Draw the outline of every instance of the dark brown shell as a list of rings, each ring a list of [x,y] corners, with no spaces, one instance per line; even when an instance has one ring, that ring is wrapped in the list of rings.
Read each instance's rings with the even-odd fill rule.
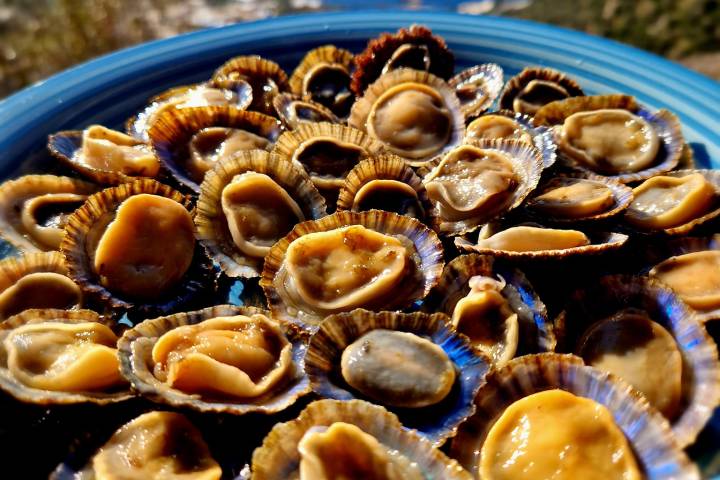
[[[273,103],[274,108],[284,127],[289,130],[297,129],[301,123],[314,123],[323,122],[339,124],[342,122],[334,113],[324,106],[318,103],[295,94],[285,93],[281,93],[274,98]]]
[[[274,96],[279,93],[290,90],[287,75],[277,63],[260,57],[256,55],[234,57],[227,61],[216,70],[211,79],[211,85],[222,88],[231,88],[237,80],[244,80],[252,86],[252,102],[248,108],[269,115],[274,115],[272,103]]]
[[[556,83],[561,86],[573,97],[585,95],[583,90],[575,80],[560,72],[549,68],[539,67],[526,67],[520,73],[513,77],[508,81],[500,95],[499,108],[504,109],[513,110],[513,101],[517,95],[527,84],[533,80],[541,80]]]
[[[353,55],[350,51],[330,45],[325,45],[308,51],[292,74],[289,80],[290,90],[295,94],[309,100],[313,100],[323,105],[340,117],[346,117],[354,100],[354,95],[350,90],[351,73],[353,66]],[[329,68],[344,73],[346,80],[338,87],[342,90],[336,93],[335,97],[331,99],[313,95],[313,92],[309,91],[307,83],[311,74],[315,74],[319,68]],[[342,94],[343,98],[338,98],[338,94]]]
[[[397,48],[404,44],[423,45],[427,47],[431,58],[430,73],[446,80],[452,77],[454,69],[454,56],[441,37],[433,35],[429,28],[419,25],[413,25],[408,29],[401,29],[395,34],[385,33],[376,38],[369,41],[366,49],[355,57],[355,69],[351,86],[352,90],[357,96],[361,96],[369,85],[373,83],[381,74],[385,64],[391,57]]]

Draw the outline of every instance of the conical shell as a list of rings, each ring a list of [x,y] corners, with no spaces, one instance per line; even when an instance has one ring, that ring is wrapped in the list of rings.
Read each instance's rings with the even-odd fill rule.
[[[323,122],[339,124],[343,122],[331,111],[326,107],[318,103],[294,94],[285,93],[281,93],[274,98],[273,103],[274,108],[284,127],[289,130],[293,130],[303,123],[314,123]]]
[[[674,479],[699,479],[697,468],[677,444],[666,420],[656,411],[626,383],[614,376],[584,365],[579,357],[549,353],[528,355],[513,360],[504,367],[488,375],[486,385],[482,387],[475,399],[476,414],[461,426],[451,445],[451,455],[455,458],[477,478],[481,449],[491,427],[508,407],[514,402],[532,394],[551,389],[560,389],[581,397],[588,398],[606,407],[612,414],[617,424],[629,440],[639,464],[648,478],[669,480]]]
[[[674,338],[683,358],[683,407],[680,413],[671,423],[673,432],[679,444],[684,447],[694,442],[699,433],[710,419],[713,411],[720,403],[720,366],[717,347],[699,320],[673,291],[659,283],[642,277],[624,275],[604,276],[587,288],[578,290],[571,296],[565,308],[554,321],[558,338],[558,351],[570,352],[587,329],[596,322],[627,308],[637,308],[648,313],[652,319],[662,325]]]
[[[583,96],[584,92],[577,82],[563,73],[549,68],[537,67],[526,67],[518,74],[510,79],[505,86],[500,96],[499,105],[501,109],[513,110],[513,102],[515,98],[525,87],[529,83],[533,80],[538,80],[556,83],[565,89],[571,97]]]
[[[345,117],[349,113],[349,109],[354,99],[354,94],[349,90],[354,56],[350,51],[331,45],[326,45],[310,50],[293,72],[289,80],[290,90],[295,94],[310,100],[314,100],[322,103],[340,117]],[[321,99],[313,97],[313,93],[309,89],[309,83],[313,76],[323,68],[328,68],[338,72],[342,79],[337,93],[330,103],[325,103]],[[338,99],[338,94],[344,97]]]
[[[452,480],[471,480],[470,474],[460,467],[457,462],[433,447],[431,442],[419,435],[415,431],[404,428],[397,416],[389,412],[382,407],[360,400],[341,401],[333,400],[318,400],[307,406],[296,419],[289,422],[277,424],[265,438],[262,445],[253,452],[252,463],[252,478],[256,480],[269,480],[297,478],[299,474],[300,455],[297,446],[306,432],[316,426],[327,426],[337,422],[349,423],[357,426],[365,432],[375,437],[379,442],[409,459],[429,478]]]
[[[196,225],[198,238],[207,251],[208,255],[216,261],[229,277],[252,277],[259,276],[262,270],[263,259],[250,257],[238,249],[234,244],[221,203],[223,189],[232,182],[235,176],[248,172],[255,172],[267,175],[287,191],[300,207],[306,219],[311,220],[321,218],[327,214],[325,202],[303,169],[294,164],[267,152],[256,150],[236,154],[219,162],[206,176],[202,184],[197,204],[197,213],[194,219]]]
[[[274,96],[281,92],[289,90],[287,75],[277,63],[260,57],[256,55],[246,55],[232,58],[219,67],[214,73],[211,79],[211,84],[223,88],[231,86],[238,80],[244,80],[252,86],[253,95],[252,102],[248,108],[269,115],[273,114],[272,100]]]
[[[478,115],[490,108],[497,98],[503,86],[503,70],[499,65],[492,63],[488,63],[475,66],[462,71],[450,79],[448,83],[456,92],[461,104],[463,114],[468,119]]]

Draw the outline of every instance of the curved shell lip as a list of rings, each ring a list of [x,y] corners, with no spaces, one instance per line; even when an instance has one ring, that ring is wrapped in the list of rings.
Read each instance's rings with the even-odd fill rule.
[[[475,399],[476,413],[461,426],[451,445],[450,454],[475,476],[479,476],[478,467],[482,446],[490,429],[507,407],[519,399],[545,390],[560,389],[581,397],[588,398],[606,407],[633,447],[635,456],[650,479],[699,479],[699,472],[675,440],[667,422],[661,414],[655,410],[629,385],[617,377],[585,365],[578,356],[549,353],[522,356],[512,360],[504,367],[490,373]]]
[[[419,25],[413,25],[408,29],[400,29],[395,34],[384,33],[368,42],[366,49],[355,57],[355,71],[352,78],[351,89],[358,96],[363,95],[367,88],[380,76],[384,66],[398,47],[404,44],[424,45],[428,48],[431,59],[430,73],[444,79],[449,79],[453,74],[455,61],[454,56],[442,38],[433,34],[429,28]]]
[[[443,79],[427,72],[419,71],[406,68],[400,68],[381,76],[370,85],[361,97],[357,99],[352,108],[348,121],[348,125],[367,133],[367,121],[374,105],[376,100],[390,88],[406,83],[419,83],[435,89],[442,97],[450,112],[452,123],[450,138],[440,151],[424,158],[406,158],[398,154],[411,166],[421,166],[428,161],[441,155],[462,142],[464,138],[465,128],[464,116],[461,110],[460,103],[454,90]],[[383,145],[386,149],[392,150],[378,139],[374,139]]]
[[[202,129],[210,127],[223,127],[241,129],[265,138],[274,144],[282,131],[281,127],[276,119],[261,113],[242,110],[234,107],[220,106],[210,106],[208,107],[192,107],[168,110],[161,114],[148,131],[150,142],[163,166],[178,183],[195,193],[199,193],[200,185],[186,170],[182,165],[189,157],[188,145],[193,136]]]
[[[424,298],[439,280],[444,264],[442,243],[434,232],[415,219],[379,210],[369,210],[364,212],[340,211],[317,220],[300,223],[286,236],[274,245],[266,257],[260,281],[261,286],[274,317],[285,322],[295,323],[310,331],[314,331],[326,314],[314,311],[302,311],[294,306],[288,304],[287,299],[280,294],[274,281],[283,266],[287,250],[291,243],[302,236],[312,233],[329,231],[348,226],[359,225],[386,235],[402,235],[412,241],[419,259],[418,271],[423,275],[423,288],[417,288],[406,296],[402,295],[390,300],[391,304],[385,305],[386,309],[406,306],[417,300]]]
[[[598,175],[584,171],[564,171],[542,183],[537,188],[526,202],[524,206],[524,211],[528,216],[540,219],[546,222],[556,224],[582,224],[592,222],[605,221],[616,217],[624,212],[633,200],[633,193],[631,188],[611,178]],[[614,203],[612,207],[598,213],[574,218],[553,216],[536,211],[532,208],[533,202],[536,197],[557,187],[557,182],[565,179],[584,179],[603,184],[611,190],[614,199]]]
[[[153,347],[160,337],[174,328],[186,325],[194,325],[206,320],[222,316],[251,315],[260,314],[272,319],[268,310],[252,307],[241,307],[229,305],[220,305],[200,310],[145,320],[123,334],[118,343],[118,349],[121,365],[121,372],[141,395],[154,401],[172,406],[189,408],[202,412],[226,413],[236,415],[252,413],[272,414],[288,408],[302,396],[311,391],[309,381],[303,370],[306,347],[303,333],[286,325],[283,330],[292,344],[293,375],[285,379],[281,392],[271,395],[265,395],[252,399],[240,399],[236,401],[220,399],[216,401],[207,400],[196,394],[188,394],[167,385],[156,378],[148,362]]]
[[[194,301],[203,293],[215,288],[214,276],[211,263],[204,254],[202,247],[196,244],[191,265],[180,284],[164,295],[151,302],[143,302],[118,296],[101,285],[94,271],[87,253],[88,245],[88,232],[107,215],[114,217],[117,208],[123,201],[132,196],[145,193],[165,197],[180,203],[192,214],[194,210],[190,198],[165,185],[150,179],[141,179],[134,182],[105,189],[91,196],[86,203],[71,215],[65,227],[65,235],[60,249],[65,258],[70,278],[80,286],[84,293],[88,294],[113,310],[125,311],[133,315],[145,315],[153,313],[167,313]]]
[[[673,291],[659,282],[647,278],[628,275],[609,275],[601,278],[586,288],[582,288],[574,292],[562,312],[556,317],[555,322],[559,351],[569,351],[573,341],[595,322],[628,307],[636,307],[648,312],[653,320],[664,326],[675,339],[683,358],[683,371],[691,370],[691,391],[685,390],[687,380],[683,378],[684,407],[679,415],[671,422],[672,430],[679,445],[684,447],[694,442],[701,430],[709,420],[714,410],[720,403],[720,365],[717,347],[698,318]]]
[[[136,396],[129,388],[110,392],[66,392],[45,390],[29,387],[12,377],[5,365],[0,365],[0,389],[23,402],[41,405],[62,405],[88,403],[103,405],[125,401]],[[92,310],[30,309],[0,322],[0,332],[10,330],[31,323],[42,323],[48,321],[66,323],[73,323],[96,322],[106,324],[112,328],[114,324],[108,322]]]
[[[513,100],[522,89],[532,80],[541,80],[553,82],[560,85],[567,90],[571,97],[583,96],[584,92],[578,83],[573,79],[561,72],[553,69],[542,67],[526,67],[521,72],[510,79],[506,84],[500,95],[499,102],[499,108],[509,110],[513,110]]]
[[[377,405],[361,400],[342,401],[327,399],[313,401],[303,410],[297,418],[288,422],[276,424],[252,455],[252,478],[258,480],[272,480],[282,478],[297,478],[300,461],[297,445],[307,431],[316,426],[327,426],[337,422],[349,423],[357,426],[387,447],[398,452],[418,465],[419,469],[430,478],[442,478],[448,480],[469,480],[473,477],[455,461],[434,447],[430,441],[413,430],[403,427],[396,415]]]
[[[519,251],[499,250],[483,247],[478,247],[477,244],[470,241],[463,237],[455,237],[455,246],[459,249],[466,252],[472,252],[504,258],[511,260],[548,260],[569,258],[574,256],[602,254],[622,248],[629,238],[627,235],[615,232],[585,231],[591,243],[588,245],[559,250]]]
[[[476,116],[489,109],[493,104],[499,95],[504,84],[503,79],[503,69],[499,65],[492,63],[487,63],[474,66],[462,71],[451,78],[448,82],[449,86],[457,92],[464,84],[481,80],[482,84],[476,89],[481,91],[479,96],[475,93],[476,99],[468,103],[461,103],[462,107],[462,111],[466,119]]]
[[[541,154],[535,147],[519,140],[491,139],[466,139],[464,143],[448,151],[445,155],[449,154],[456,149],[467,145],[502,153],[509,157],[515,171],[521,178],[520,185],[513,192],[512,201],[506,202],[504,207],[488,216],[477,215],[467,219],[456,221],[446,221],[441,217],[438,205],[433,201],[434,206],[430,213],[432,218],[432,226],[436,231],[452,236],[463,235],[475,231],[486,223],[496,219],[519,207],[527,197],[536,187],[540,180],[544,166]],[[440,165],[442,159],[438,158],[429,163],[434,169],[423,178],[423,183],[427,185],[427,176],[433,173]]]
[[[303,169],[271,153],[259,151],[238,152],[232,156],[219,162],[205,177],[200,189],[200,195],[197,202],[197,212],[194,218],[198,239],[210,257],[217,263],[228,277],[259,277],[262,270],[263,258],[255,259],[244,254],[235,247],[221,203],[223,189],[230,184],[235,176],[247,172],[255,172],[267,175],[290,194],[293,199],[297,201],[307,219],[319,219],[327,214],[325,202]]]
[[[79,130],[69,130],[55,133],[48,137],[48,143],[47,147],[51,154],[66,165],[86,177],[102,184],[113,185],[130,182],[143,177],[137,176],[131,176],[119,171],[106,170],[93,167],[84,163],[80,159],[82,144],[83,131]],[[143,144],[139,140],[138,145]],[[148,145],[148,148],[152,149],[152,147]]]
[[[518,316],[520,330],[517,356],[534,353],[553,352],[557,343],[552,322],[548,320],[547,308],[525,275],[519,270],[492,256],[472,253],[458,256],[446,265],[439,282],[423,303],[423,312],[441,312],[451,317],[458,301],[469,293],[470,289],[468,282],[473,276],[480,275],[493,278],[501,277],[506,283],[501,293],[508,301],[511,308]]]
[[[575,113],[606,108],[614,108],[627,110],[648,122],[656,132],[661,143],[661,147],[652,166],[636,172],[621,173],[614,175],[604,175],[578,163],[567,155],[558,146],[558,158],[562,163],[575,168],[611,178],[623,183],[638,182],[669,171],[676,168],[684,154],[686,144],[679,119],[671,112],[664,109],[653,111],[637,103],[634,97],[626,95],[598,95],[600,96],[577,97],[551,102],[540,109],[534,118],[534,125],[551,127],[557,144],[557,139],[561,134],[562,124],[567,117]]]
[[[347,210],[358,211],[353,208],[356,196],[363,187],[374,180],[394,180],[410,186],[417,194],[418,202],[424,211],[423,219],[427,217],[432,208],[432,204],[428,198],[421,179],[401,158],[389,153],[381,153],[370,158],[360,161],[348,174],[338,196],[337,207],[338,211]]]
[[[702,175],[714,186],[716,193],[712,209],[703,215],[676,227],[654,230],[640,230],[628,224],[623,225],[625,229],[632,233],[649,234],[660,234],[673,237],[683,235],[688,235],[701,228],[713,220],[720,216],[720,171],[712,169],[705,169],[701,170],[676,170],[664,173],[661,175],[673,177],[683,177],[691,174],[698,173]]]
[[[442,348],[454,366],[457,376],[452,391],[438,404],[420,408],[398,408],[382,405],[399,417],[404,426],[415,429],[438,446],[454,435],[459,425],[473,413],[472,401],[490,368],[490,362],[485,356],[474,351],[466,337],[455,331],[446,315],[438,314],[381,312],[375,313],[361,308],[353,311],[327,316],[310,339],[305,359],[305,370],[309,377],[313,390],[323,397],[341,400],[366,399],[363,395],[347,384],[339,371],[340,359],[345,348],[372,330],[383,329],[412,333],[427,339]]]
[[[309,120],[303,120],[298,118],[296,112],[296,108],[298,104],[303,104],[307,108],[313,109],[325,116],[324,122],[338,124],[343,123],[332,111],[323,105],[312,100],[299,95],[283,92],[274,97],[273,102],[273,106],[284,127],[289,130],[297,129],[302,123],[316,123]]]
[[[25,253],[35,253],[49,250],[48,248],[35,243],[23,232],[19,231],[17,227],[21,224],[19,212],[22,208],[18,204],[40,195],[51,194],[73,193],[85,195],[89,195],[96,192],[100,187],[91,183],[70,177],[40,174],[32,174],[23,176],[12,180],[8,180],[0,184],[0,236],[20,252]]]

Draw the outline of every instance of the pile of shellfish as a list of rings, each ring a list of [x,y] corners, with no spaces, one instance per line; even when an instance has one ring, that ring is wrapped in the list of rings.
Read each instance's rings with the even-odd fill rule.
[[[0,388],[17,412],[36,404],[48,414],[75,406],[75,412],[111,412],[112,430],[78,437],[51,476],[57,479],[179,478],[216,480],[221,478],[284,479],[696,479],[701,473],[684,449],[698,441],[720,401],[718,349],[707,327],[720,320],[720,250],[715,232],[720,206],[720,171],[697,168],[677,117],[623,94],[587,95],[575,79],[549,68],[529,67],[505,81],[502,68],[490,63],[459,70],[445,40],[418,25],[371,39],[359,55],[329,44],[310,50],[289,77],[274,61],[250,55],[229,59],[206,81],[160,92],[119,131],[100,125],[50,135],[47,145],[63,175],[31,174],[0,184],[0,234],[19,254],[0,261]]]

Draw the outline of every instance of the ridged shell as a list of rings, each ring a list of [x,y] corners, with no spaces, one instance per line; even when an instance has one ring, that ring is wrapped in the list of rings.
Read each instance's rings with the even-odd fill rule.
[[[453,75],[454,67],[454,56],[441,37],[433,35],[429,28],[419,25],[413,25],[408,29],[401,29],[394,34],[384,33],[375,39],[371,39],[363,52],[355,56],[355,70],[351,87],[357,96],[363,95],[367,87],[379,77],[385,65],[397,48],[404,44],[423,45],[427,47],[430,59],[430,73],[444,79],[448,79]]]
[[[77,154],[82,147],[83,137],[83,131],[79,130],[70,130],[68,131],[62,131],[49,136],[47,148],[53,156],[69,167],[78,172],[82,175],[101,184],[114,185],[133,181],[139,177],[131,176],[119,171],[102,170],[91,166],[78,160]],[[138,144],[143,144],[139,140]]]
[[[534,124],[540,126],[554,126],[555,136],[559,135],[562,123],[571,115],[578,112],[605,109],[623,109],[631,112],[647,121],[655,130],[662,145],[653,166],[637,172],[612,175],[603,175],[613,178],[622,183],[638,182],[673,169],[677,166],[684,151],[685,143],[679,120],[674,114],[666,110],[651,111],[636,102],[635,98],[631,96],[614,94],[571,98],[550,103],[541,108],[534,117]],[[592,172],[590,169],[577,163],[562,152],[562,148],[558,147],[559,159],[564,163],[579,169]]]
[[[260,283],[274,317],[283,321],[297,323],[313,331],[326,315],[320,312],[299,310],[279,288],[277,275],[283,265],[287,250],[291,242],[307,234],[328,231],[357,224],[387,235],[403,235],[414,244],[418,269],[423,275],[423,284],[410,289],[411,285],[404,285],[403,291],[398,291],[391,304],[385,305],[385,309],[400,308],[424,297],[438,281],[444,264],[442,246],[436,234],[415,219],[379,210],[371,210],[359,213],[347,211],[341,211],[318,220],[304,222],[297,225],[292,232],[275,244],[266,257]]]
[[[223,212],[221,202],[223,189],[232,182],[235,176],[248,172],[255,172],[267,175],[287,191],[298,204],[308,220],[321,218],[327,214],[325,202],[303,169],[294,164],[267,152],[257,150],[253,151],[240,152],[219,162],[206,176],[201,186],[197,206],[197,213],[194,219],[196,225],[198,239],[205,248],[209,256],[215,260],[229,277],[258,277],[262,270],[263,259],[254,258],[246,255],[235,246],[227,224],[227,218]]]
[[[348,99],[340,104],[324,105],[340,117],[346,116],[353,101],[354,95],[350,90],[351,74],[353,67],[353,55],[350,51],[339,48],[333,45],[324,45],[308,51],[290,77],[289,82],[290,90],[295,94],[322,103],[319,99],[313,97],[312,92],[309,92],[307,83],[317,69],[328,67],[337,70],[344,71],[347,75],[347,84],[342,86],[347,88]]]
[[[358,211],[353,208],[356,196],[363,187],[374,180],[394,180],[409,186],[416,192],[419,204],[426,214],[417,219],[423,221],[432,208],[432,205],[427,197],[421,178],[400,158],[394,155],[384,153],[359,162],[348,174],[344,184],[340,191],[337,203],[337,209]],[[393,211],[400,214],[408,214],[405,212],[400,212],[392,209],[392,205],[388,205],[387,211]]]
[[[274,98],[273,103],[274,108],[284,127],[289,130],[297,129],[301,123],[312,123],[323,122],[340,124],[341,121],[334,113],[324,106],[318,103],[294,94],[285,93],[281,93]]]
[[[448,83],[456,92],[461,104],[462,111],[466,119],[476,116],[490,108],[497,98],[503,86],[503,70],[499,65],[492,63],[488,63],[474,66],[459,73],[450,79]],[[468,88],[467,85],[471,85],[480,82],[480,85]]]
[[[702,175],[709,183],[713,185],[716,191],[716,197],[710,210],[703,215],[690,221],[676,227],[649,231],[641,231],[644,233],[657,233],[672,236],[688,235],[707,226],[711,226],[710,222],[716,219],[720,214],[720,171],[712,169],[707,169],[703,170],[678,170],[662,173],[663,176],[678,177],[682,177],[691,174],[698,173]],[[638,228],[627,226],[630,231],[638,232]]]
[[[88,253],[99,239],[98,230],[103,229],[113,220],[118,207],[123,201],[134,195],[143,194],[157,195],[176,201],[193,213],[193,209],[190,198],[171,188],[151,179],[143,179],[106,189],[90,197],[69,219],[65,229],[65,237],[61,246],[61,251],[65,257],[70,278],[80,285],[84,292],[97,299],[107,306],[120,310],[133,310],[132,314],[143,315],[168,313],[197,300],[203,294],[214,290],[215,286],[211,266],[200,245],[196,245],[193,260],[181,283],[165,295],[147,303],[119,297],[101,285],[92,265],[92,260]]]
[[[666,420],[656,411],[626,383],[614,376],[584,365],[579,357],[549,353],[523,356],[510,361],[506,366],[489,374],[486,385],[482,387],[475,399],[477,409],[475,415],[462,425],[452,443],[450,453],[477,478],[481,449],[491,427],[508,407],[516,401],[535,393],[552,389],[560,389],[581,397],[588,398],[606,407],[631,444],[639,464],[650,479],[677,480],[699,479],[697,468],[677,444]]]
[[[233,85],[238,79],[247,81],[252,87],[253,94],[252,103],[248,106],[248,110],[255,110],[268,115],[273,115],[272,99],[278,93],[289,90],[287,75],[277,63],[260,57],[256,55],[246,55],[232,58],[219,67],[214,73],[211,79],[211,84],[217,87],[226,88]],[[270,89],[264,88],[269,80],[274,84]]]
[[[481,354],[474,352],[466,337],[455,331],[446,315],[440,314],[381,312],[376,313],[361,309],[328,316],[321,324],[310,340],[305,360],[305,368],[314,391],[320,396],[340,400],[363,399],[363,396],[345,382],[340,371],[341,357],[345,348],[370,331],[382,329],[412,333],[429,340],[441,347],[454,366],[457,376],[451,393],[438,404],[420,408],[395,408],[385,405],[383,406],[397,415],[404,426],[415,429],[438,446],[454,435],[459,424],[474,413],[473,399],[490,367],[490,361]]]
[[[528,215],[549,223],[564,224],[575,224],[609,220],[624,212],[633,200],[633,193],[631,188],[611,178],[593,174],[589,172],[583,172],[563,171],[541,183],[526,202],[524,206],[524,209]],[[614,204],[607,210],[587,216],[583,217],[566,218],[548,215],[540,212],[533,209],[534,200],[536,197],[561,186],[564,179],[585,179],[605,185],[611,190],[614,198]]]
[[[466,296],[470,290],[468,283],[471,277],[478,275],[494,278],[500,277],[507,283],[501,292],[507,300],[511,308],[518,316],[519,332],[517,356],[533,353],[550,352],[554,351],[556,343],[552,322],[548,321],[546,307],[524,274],[520,271],[491,256],[472,253],[458,256],[447,264],[438,284],[423,303],[423,309],[428,312],[442,312],[451,317],[459,300]]]
[[[442,233],[453,236],[466,234],[475,230],[484,224],[497,218],[520,206],[525,199],[536,187],[540,180],[544,166],[541,154],[536,148],[524,142],[517,140],[493,139],[466,139],[464,143],[456,148],[460,148],[464,145],[470,145],[478,148],[498,151],[506,155],[512,163],[514,172],[518,175],[520,180],[519,184],[512,194],[512,201],[508,201],[503,209],[483,218],[480,213],[474,217],[457,221],[447,221],[441,217],[438,204],[434,204],[434,208],[430,211],[432,218],[433,228]],[[437,158],[428,164],[433,166],[433,170],[424,176],[423,184],[427,185],[429,175],[435,171],[440,165],[441,159]],[[454,149],[447,152],[447,156],[451,153]]]
[[[393,87],[406,83],[417,83],[428,86],[441,95],[446,105],[450,111],[452,123],[450,137],[447,143],[439,153],[428,158],[416,159],[405,159],[412,167],[421,165],[431,158],[439,155],[462,142],[464,135],[465,124],[459,101],[454,90],[441,78],[429,73],[405,68],[401,68],[390,72],[380,77],[365,90],[364,95],[356,100],[347,123],[352,127],[367,133],[367,120],[376,101],[387,91]]]
[[[47,322],[58,322],[71,324],[89,322],[95,322],[106,323],[96,312],[86,310],[30,309],[14,316],[0,323],[0,366],[0,388],[17,399],[24,402],[43,405],[51,405],[85,403],[91,403],[102,405],[123,401],[134,396],[127,388],[107,393],[95,392],[68,392],[44,390],[28,387],[12,377],[7,368],[7,354],[2,342],[12,330],[23,325]]]
[[[680,415],[670,423],[678,443],[683,447],[693,443],[699,433],[710,419],[714,409],[720,405],[720,366],[717,347],[700,321],[676,294],[660,283],[641,277],[626,275],[614,275],[600,278],[591,285],[572,294],[565,308],[554,321],[558,338],[558,351],[570,352],[579,338],[594,322],[610,316],[618,311],[631,307],[646,311],[652,319],[666,328],[676,341],[683,358],[683,394],[685,405]]]
[[[271,480],[297,478],[299,474],[300,455],[297,446],[306,432],[314,426],[327,426],[338,421],[355,425],[365,432],[373,436],[385,446],[398,452],[415,463],[428,478],[451,480],[471,480],[470,474],[460,467],[457,462],[433,447],[431,442],[414,431],[403,427],[397,416],[389,412],[382,407],[360,400],[341,401],[333,400],[318,400],[307,406],[295,420],[275,425],[265,438],[261,446],[254,451],[252,459],[252,479],[257,480]]]
[[[518,93],[524,89],[527,84],[534,80],[546,81],[555,83],[563,87],[571,97],[583,96],[584,92],[577,82],[563,73],[553,69],[540,67],[526,67],[521,72],[510,79],[505,86],[500,96],[499,105],[501,109],[513,110],[513,102]]]
[[[22,224],[21,215],[24,203],[32,198],[50,194],[68,194],[90,195],[98,190],[97,186],[87,182],[67,177],[51,175],[27,175],[16,179],[3,182],[0,186],[0,236],[22,252],[29,253],[44,251],[48,248],[33,241],[29,233]]]
[[[240,307],[228,305],[220,305],[196,311],[176,314],[143,321],[131,329],[126,331],[119,341],[118,346],[122,373],[140,394],[154,401],[177,407],[184,407],[203,412],[225,413],[241,415],[253,412],[267,414],[278,412],[291,406],[296,400],[310,391],[309,381],[303,370],[306,347],[301,334],[296,330],[287,326],[282,329],[292,344],[293,371],[283,384],[264,395],[251,399],[222,400],[204,399],[199,394],[188,394],[169,386],[154,376],[151,356],[153,347],[161,336],[175,328],[186,325],[193,325],[216,317],[259,314],[272,318],[267,310],[251,307]]]
[[[202,179],[192,178],[183,165],[189,159],[189,143],[194,135],[201,130],[208,127],[226,127],[244,130],[265,138],[274,143],[280,135],[281,129],[276,119],[260,113],[241,110],[233,107],[198,107],[172,110],[164,112],[153,125],[148,132],[151,143],[163,165],[179,183],[197,193]]]

